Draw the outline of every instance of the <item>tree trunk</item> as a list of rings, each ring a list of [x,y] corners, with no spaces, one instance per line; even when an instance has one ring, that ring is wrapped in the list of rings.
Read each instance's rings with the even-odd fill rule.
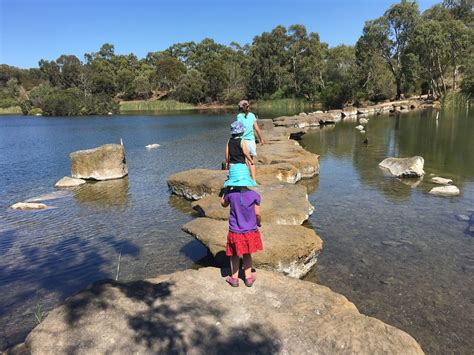
[[[454,63],[453,65],[452,80],[452,90],[455,91],[456,91],[456,81],[457,71],[457,67]]]
[[[400,100],[401,98],[401,78],[397,78],[396,81],[396,100]]]

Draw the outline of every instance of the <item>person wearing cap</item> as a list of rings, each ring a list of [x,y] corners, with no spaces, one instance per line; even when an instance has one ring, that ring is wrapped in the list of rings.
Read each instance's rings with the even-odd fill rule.
[[[241,100],[238,105],[239,112],[237,116],[237,120],[243,123],[245,127],[245,131],[242,137],[246,142],[247,148],[251,156],[254,157],[257,155],[256,149],[255,134],[256,133],[259,139],[259,142],[263,145],[265,142],[262,135],[261,131],[257,123],[257,118],[254,113],[250,112],[250,103],[246,100]]]
[[[226,169],[229,170],[229,178],[224,182],[224,187],[231,186],[256,186],[255,175],[255,169],[253,169],[253,160],[248,151],[246,142],[242,137],[246,129],[242,122],[234,121],[231,125],[231,137],[227,142],[225,155],[226,161]]]

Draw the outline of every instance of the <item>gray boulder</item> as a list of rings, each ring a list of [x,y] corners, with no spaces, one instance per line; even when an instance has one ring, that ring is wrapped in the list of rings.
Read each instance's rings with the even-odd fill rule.
[[[377,319],[360,314],[355,305],[342,296],[326,287],[257,269],[257,280],[252,288],[245,287],[241,279],[239,288],[233,288],[226,284],[219,269],[213,268],[202,268],[198,270],[188,270],[147,280],[124,283],[109,281],[97,282],[84,291],[70,298],[62,305],[51,311],[48,315],[26,338],[26,349],[34,355],[39,354],[227,354],[241,353],[280,354],[424,354],[419,345],[410,335]]]
[[[263,223],[279,224],[286,225],[300,225],[313,213],[314,208],[309,202],[306,188],[303,186],[287,184],[276,184],[270,185],[259,186],[252,188],[260,194],[262,200],[261,209]],[[214,195],[205,197],[193,203],[193,207],[197,210],[204,216],[215,219],[227,220],[229,216],[229,209],[221,206],[219,197]]]
[[[430,180],[434,183],[442,185],[449,185],[453,183],[453,181],[454,180],[440,177],[434,177]]]
[[[283,273],[289,276],[298,278],[304,276],[315,265],[318,255],[322,248],[322,241],[313,230],[302,226],[293,226],[269,224],[263,224],[260,230],[262,236],[263,246],[263,250],[252,255],[253,261],[255,267],[262,268]],[[184,225],[182,229],[186,232],[192,235],[206,246],[214,257],[218,265],[223,266],[229,266],[228,259],[225,255],[228,227],[228,222],[224,221],[207,218],[198,218]]]
[[[123,146],[119,144],[108,144],[92,149],[76,151],[70,154],[71,166],[71,177],[81,179],[106,180],[121,178],[128,175],[128,171],[125,156],[125,151]]]
[[[42,203],[24,202],[19,202],[10,206],[10,208],[18,210],[32,210],[45,209],[49,207],[47,205]]]
[[[424,159],[420,156],[415,156],[408,158],[396,158],[390,157],[383,160],[379,165],[381,167],[388,170],[392,175],[399,177],[422,177],[425,173],[423,169],[424,165]]]

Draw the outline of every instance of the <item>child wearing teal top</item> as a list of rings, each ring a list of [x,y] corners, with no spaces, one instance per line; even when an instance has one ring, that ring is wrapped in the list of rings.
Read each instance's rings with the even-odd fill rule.
[[[254,113],[250,112],[250,108],[249,104],[247,100],[241,100],[238,105],[239,107],[239,112],[237,116],[236,120],[240,122],[245,126],[245,130],[241,138],[245,140],[247,149],[249,153],[252,158],[257,155],[256,148],[255,136],[254,131],[258,135],[259,141],[262,145],[265,143],[261,132],[259,127],[257,123],[257,118]],[[255,168],[252,164],[251,166],[249,166],[252,177],[255,179]]]

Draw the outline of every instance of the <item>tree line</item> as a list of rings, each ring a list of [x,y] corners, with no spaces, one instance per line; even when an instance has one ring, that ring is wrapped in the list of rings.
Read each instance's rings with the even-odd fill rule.
[[[24,113],[41,112],[46,115],[73,115],[102,114],[117,110],[117,103],[121,100],[153,99],[158,100],[172,99],[192,104],[221,103],[234,103],[243,98],[254,100],[274,100],[286,98],[299,98],[319,103],[326,108],[336,108],[369,100],[374,102],[418,94],[429,94],[438,98],[450,91],[463,91],[467,96],[474,93],[473,14],[473,0],[445,0],[421,13],[415,1],[402,0],[388,8],[383,16],[366,22],[361,36],[354,46],[342,45],[330,48],[315,32],[308,33],[304,25],[280,26],[256,36],[252,43],[242,46],[234,42],[224,45],[207,38],[198,43],[192,42],[177,43],[162,51],[148,53],[145,58],[140,59],[132,53],[125,55],[116,54],[112,44],[104,44],[98,52],[86,53],[82,61],[74,55],[62,55],[54,61],[40,60],[38,68],[22,69],[6,65],[0,65],[0,107],[20,106]]]

